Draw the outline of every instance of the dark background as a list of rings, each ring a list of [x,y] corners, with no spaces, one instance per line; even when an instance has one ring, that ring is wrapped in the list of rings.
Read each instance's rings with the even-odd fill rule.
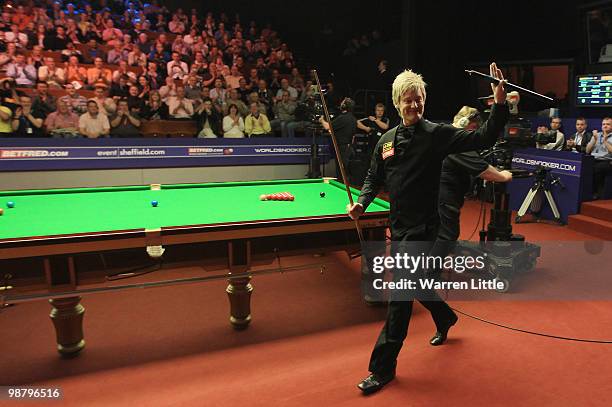
[[[501,64],[510,61],[539,60],[570,60],[570,93],[573,75],[589,70],[585,61],[586,43],[584,24],[585,10],[610,5],[612,1],[561,1],[542,0],[520,1],[427,1],[405,0],[377,1],[287,1],[273,0],[253,2],[233,2],[210,0],[203,5],[196,0],[186,0],[180,3],[186,10],[194,6],[202,11],[226,12],[231,20],[237,11],[243,24],[254,18],[260,24],[270,23],[295,52],[303,67],[316,67],[324,79],[333,79],[341,93],[352,96],[357,89],[374,87],[378,59],[387,59],[394,74],[405,68],[411,68],[423,74],[428,85],[427,116],[431,118],[449,118],[464,104],[474,104],[477,91],[463,70],[476,64],[496,61]],[[374,29],[381,31],[384,41],[351,58],[343,57],[342,52],[352,36],[370,33]],[[530,86],[529,78],[516,77],[511,80]],[[527,102],[531,110],[538,110],[547,106]],[[559,106],[566,110],[574,110],[570,100]],[[323,34],[324,27],[331,28],[331,33]],[[561,99],[566,95],[555,95]]]

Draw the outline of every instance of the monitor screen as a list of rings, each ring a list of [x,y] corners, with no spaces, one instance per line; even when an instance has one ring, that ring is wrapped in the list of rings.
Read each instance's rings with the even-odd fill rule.
[[[612,106],[612,73],[610,74],[597,74],[581,75],[576,77],[576,106],[597,106],[608,107]]]

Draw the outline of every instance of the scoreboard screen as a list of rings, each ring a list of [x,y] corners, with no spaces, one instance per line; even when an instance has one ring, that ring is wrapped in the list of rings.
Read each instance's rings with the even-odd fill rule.
[[[576,77],[576,105],[581,106],[612,106],[612,72],[611,74],[581,75]]]

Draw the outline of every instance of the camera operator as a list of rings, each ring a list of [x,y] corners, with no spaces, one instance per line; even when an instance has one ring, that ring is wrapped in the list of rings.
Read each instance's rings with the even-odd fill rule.
[[[339,155],[343,163],[346,163],[349,157],[352,140],[357,128],[357,121],[352,112],[354,108],[354,101],[349,98],[344,98],[340,104],[340,114],[332,120],[331,125],[337,140],[339,151]],[[328,131],[330,130],[330,125],[322,116],[319,120],[324,129]],[[337,178],[341,180],[340,164],[336,159],[336,172]]]
[[[594,199],[597,199],[603,191],[604,184],[606,175],[612,173],[612,117],[605,117],[602,121],[602,133],[600,134],[597,130],[593,130],[592,136],[586,148],[586,153],[595,157],[595,162],[593,166],[593,179]]]
[[[586,153],[586,148],[590,139],[590,135],[586,133],[587,123],[585,118],[581,117],[576,119],[576,133],[570,137],[567,141],[565,150],[572,151],[582,153]]]
[[[440,221],[435,245],[430,255],[445,257],[453,250],[460,233],[460,211],[463,206],[465,194],[469,191],[473,176],[488,181],[505,183],[512,180],[512,173],[506,170],[500,171],[487,163],[476,151],[447,155],[442,164],[438,204],[438,210]],[[455,116],[452,123],[453,127],[470,131],[475,130],[480,127],[481,121],[477,110],[465,105]],[[440,273],[443,270],[435,270]]]
[[[564,135],[559,129],[561,128],[561,119],[558,117],[553,117],[550,124],[551,132],[556,131],[556,138],[555,142],[547,143],[538,143],[536,147],[540,149],[555,150],[560,151],[563,149],[565,140]],[[545,126],[539,126],[536,132],[540,134],[548,132],[548,128]]]

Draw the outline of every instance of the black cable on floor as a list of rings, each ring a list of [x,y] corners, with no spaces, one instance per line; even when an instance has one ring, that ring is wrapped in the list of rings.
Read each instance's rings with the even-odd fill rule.
[[[451,309],[460,314],[478,321],[506,329],[527,334],[545,337],[554,339],[571,341],[580,342],[592,343],[607,344],[612,344],[612,340],[600,340],[577,338],[561,336],[536,332],[514,327],[498,323],[481,318],[467,313],[452,307]]]

